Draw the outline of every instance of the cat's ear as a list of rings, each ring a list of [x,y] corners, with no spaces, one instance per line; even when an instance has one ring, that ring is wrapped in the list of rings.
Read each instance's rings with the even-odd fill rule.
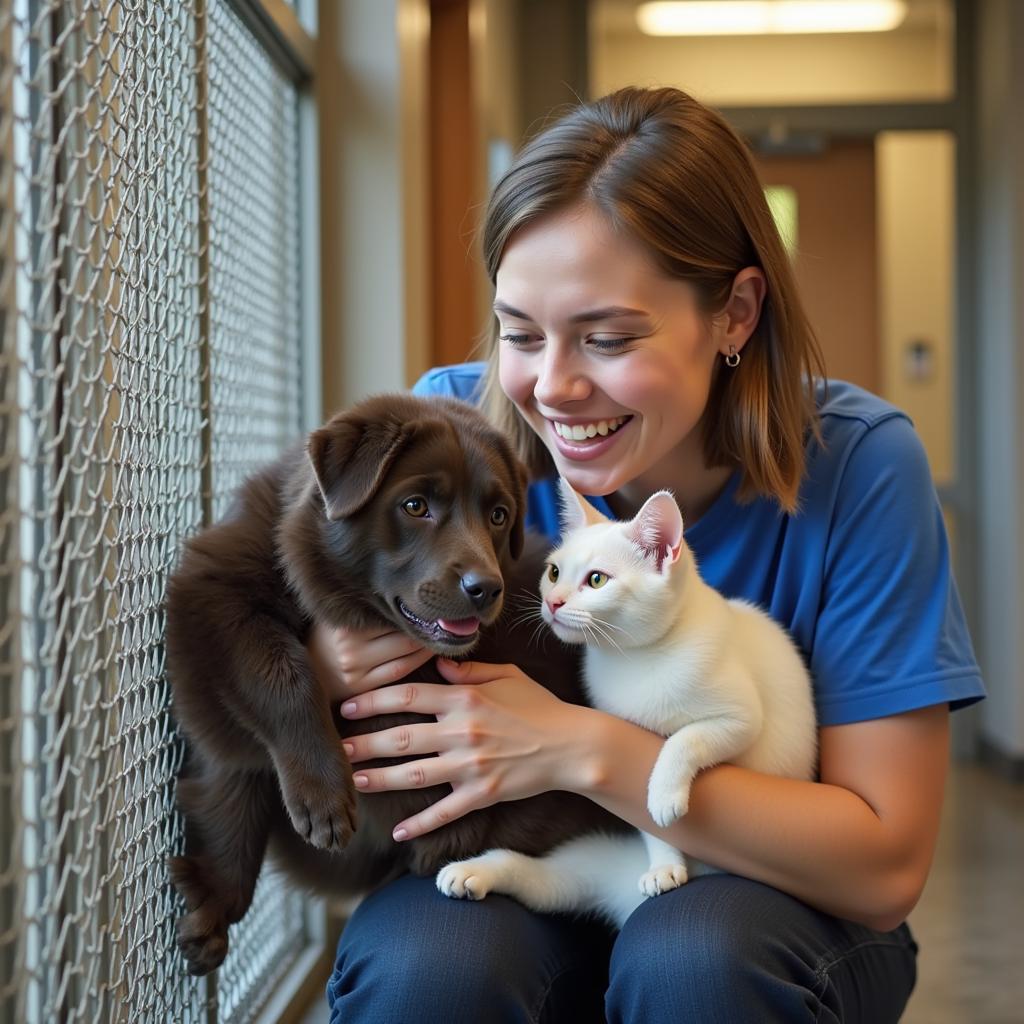
[[[659,491],[649,498],[626,528],[626,535],[648,555],[654,558],[658,572],[662,571],[664,563],[673,564],[678,560],[681,552],[683,533],[683,518],[673,495],[668,491]]]
[[[564,478],[559,476],[560,510],[559,516],[561,529],[563,534],[591,525],[608,521],[605,517],[580,495],[573,488]]]

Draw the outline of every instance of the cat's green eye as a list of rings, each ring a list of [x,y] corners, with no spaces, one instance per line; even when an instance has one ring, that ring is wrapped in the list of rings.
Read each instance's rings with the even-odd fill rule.
[[[547,579],[553,583],[557,581],[559,577],[559,571],[557,566],[549,563],[547,570]]]
[[[607,574],[599,571],[593,571],[588,577],[588,585],[592,588],[597,589],[604,586],[608,582],[609,578]]]

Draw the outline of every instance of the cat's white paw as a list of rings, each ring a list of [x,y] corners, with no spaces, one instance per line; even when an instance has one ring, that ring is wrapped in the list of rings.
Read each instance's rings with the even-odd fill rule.
[[[459,862],[454,862],[441,869],[436,877],[436,886],[441,893],[451,898],[477,900],[481,900],[491,891],[493,880],[490,866],[478,859],[470,859]]]
[[[677,888],[687,883],[688,879],[687,867],[681,863],[674,863],[655,866],[651,868],[640,877],[638,885],[640,892],[646,897],[653,897]]]
[[[680,785],[677,780],[670,786],[660,786],[653,778],[648,791],[648,810],[655,823],[661,827],[666,827],[685,815],[688,809],[690,790],[690,784]]]

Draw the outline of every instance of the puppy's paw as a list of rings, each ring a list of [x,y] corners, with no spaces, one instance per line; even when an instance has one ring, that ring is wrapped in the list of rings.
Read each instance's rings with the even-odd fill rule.
[[[688,882],[688,874],[686,866],[681,863],[676,863],[655,866],[651,868],[640,877],[638,885],[640,892],[647,897],[653,897],[680,887]]]
[[[295,831],[314,847],[333,852],[339,852],[345,848],[356,829],[356,793],[350,784],[337,784],[332,779],[307,776],[298,780],[282,780],[282,788],[285,805]]]
[[[217,894],[224,885],[211,875],[209,866],[200,858],[189,856],[169,857],[168,866],[170,879],[185,902],[188,912],[177,922],[177,944],[186,962],[188,973],[198,976],[208,974],[224,961],[228,949],[228,927],[231,920],[238,920],[245,908],[232,915],[231,910]]]
[[[186,962],[188,973],[197,976],[206,975],[218,967],[225,959],[228,949],[228,922],[223,909],[217,902],[211,900],[187,914],[179,920],[177,927],[178,946]]]
[[[439,891],[450,898],[477,900],[482,900],[491,890],[493,882],[491,867],[480,859],[471,859],[452,863],[441,869],[436,877],[436,884]]]
[[[680,782],[677,777],[664,782],[659,778],[659,773],[655,769],[648,787],[648,810],[655,823],[661,827],[666,827],[687,813],[691,786],[689,781]]]

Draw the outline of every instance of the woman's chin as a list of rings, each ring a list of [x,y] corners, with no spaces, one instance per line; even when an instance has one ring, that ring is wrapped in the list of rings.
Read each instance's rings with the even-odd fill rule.
[[[553,461],[559,475],[567,481],[577,493],[589,496],[605,496],[617,490],[619,485],[618,474],[613,475],[606,471],[581,469],[580,465],[555,457]]]

